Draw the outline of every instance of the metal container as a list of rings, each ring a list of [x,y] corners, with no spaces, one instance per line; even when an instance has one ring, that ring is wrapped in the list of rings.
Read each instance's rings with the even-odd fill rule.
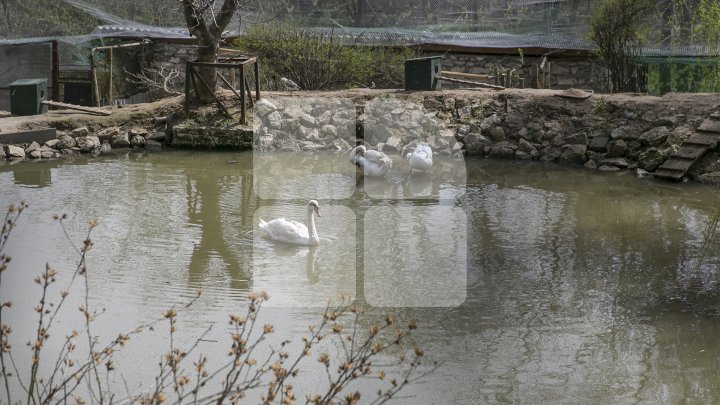
[[[21,116],[41,114],[44,108],[40,101],[47,99],[48,91],[47,79],[20,79],[9,84],[11,95],[10,101],[11,103],[11,114]]]
[[[436,90],[440,89],[440,81],[436,77],[442,71],[442,56],[427,57],[410,59],[405,61],[405,90]]]

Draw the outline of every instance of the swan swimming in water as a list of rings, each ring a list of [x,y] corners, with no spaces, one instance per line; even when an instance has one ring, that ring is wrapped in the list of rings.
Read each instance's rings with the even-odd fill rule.
[[[310,200],[307,205],[306,216],[306,225],[293,220],[289,221],[284,218],[275,219],[268,222],[259,219],[259,227],[264,230],[273,241],[297,245],[311,246],[315,246],[319,245],[319,237],[315,225],[314,216],[322,217],[319,213],[319,203],[315,200]]]
[[[433,153],[431,147],[426,143],[421,143],[413,148],[408,148],[409,152],[405,156],[408,160],[411,170],[410,168],[411,175],[413,170],[413,169],[417,171],[422,172],[430,168],[434,164],[432,159]]]
[[[350,161],[362,170],[364,175],[370,177],[381,177],[387,174],[392,167],[392,160],[385,154],[379,151],[371,150],[367,150],[365,146],[361,145],[352,150],[350,156]]]

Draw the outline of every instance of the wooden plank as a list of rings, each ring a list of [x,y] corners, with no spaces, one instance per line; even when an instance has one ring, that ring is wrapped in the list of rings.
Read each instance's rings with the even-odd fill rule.
[[[659,167],[663,169],[678,170],[687,171],[694,162],[694,161],[683,160],[679,159],[675,159],[671,157]]]
[[[57,102],[49,100],[42,100],[41,104],[63,108],[94,114],[102,115],[107,116],[111,115],[111,113],[90,107],[85,107],[67,103]]]
[[[686,171],[674,171],[660,168],[655,171],[654,175],[655,177],[667,180],[680,181],[684,175]]]
[[[671,156],[676,157],[695,160],[704,154],[707,150],[706,146],[688,144],[682,146],[676,153]]]
[[[447,71],[442,70],[439,75],[441,75],[453,78],[462,78],[482,80],[488,80],[493,78],[493,76],[484,74],[477,74],[461,72]]]
[[[684,142],[688,144],[705,145],[711,148],[715,148],[719,140],[718,136],[714,135],[699,134],[695,134]]]

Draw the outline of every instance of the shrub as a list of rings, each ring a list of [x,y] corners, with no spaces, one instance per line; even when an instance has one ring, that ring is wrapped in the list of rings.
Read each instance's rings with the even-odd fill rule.
[[[367,46],[359,43],[360,37],[344,38],[334,31],[327,33],[298,28],[285,27],[255,26],[234,43],[244,51],[260,57],[264,86],[270,90],[285,89],[279,78],[285,77],[294,81],[304,90],[323,90],[356,87],[399,88],[403,86],[404,74],[404,60],[417,56],[417,51],[407,47],[391,48]]]

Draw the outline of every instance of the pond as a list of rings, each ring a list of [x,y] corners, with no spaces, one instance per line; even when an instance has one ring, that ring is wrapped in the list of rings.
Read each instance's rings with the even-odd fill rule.
[[[251,292],[267,291],[271,297],[261,314],[262,322],[272,322],[279,337],[297,340],[320,318],[327,299],[343,294],[368,305],[368,322],[382,320],[388,312],[403,320],[418,320],[413,337],[429,359],[442,362],[432,374],[407,389],[398,403],[678,403],[715,403],[720,401],[720,316],[718,243],[704,238],[717,209],[715,188],[689,183],[673,184],[638,178],[627,172],[606,173],[548,164],[480,159],[438,159],[434,173],[408,177],[399,159],[389,180],[358,180],[345,155],[300,154],[204,153],[176,151],[153,154],[133,153],[90,159],[0,165],[0,206],[24,200],[29,204],[6,249],[14,259],[3,277],[0,295],[14,304],[2,319],[13,326],[13,342],[20,356],[37,323],[33,309],[41,295],[32,279],[50,262],[62,283],[68,282],[90,219],[99,220],[87,260],[89,306],[100,311],[92,331],[105,340],[191,300],[202,289],[201,297],[178,317],[176,345],[190,345],[201,337],[197,350],[224,359],[228,348],[228,313],[241,313]],[[168,348],[167,324],[132,340],[117,362],[119,377],[112,381],[123,393],[150,389],[160,357]],[[321,242],[317,248],[281,246],[262,237],[257,221],[283,217],[305,222],[305,205],[310,198],[319,200],[321,217],[315,219]],[[59,337],[81,324],[84,284],[76,281],[79,292],[73,292],[54,333]],[[309,371],[295,391],[310,391],[322,376]],[[66,212],[65,231],[52,217]],[[21,374],[30,367],[19,361]]]

